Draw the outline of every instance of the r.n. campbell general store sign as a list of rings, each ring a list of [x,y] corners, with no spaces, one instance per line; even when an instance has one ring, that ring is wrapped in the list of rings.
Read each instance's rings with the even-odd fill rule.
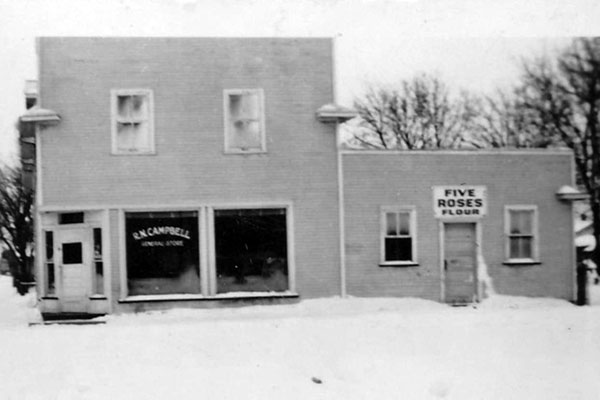
[[[464,186],[433,186],[433,203],[435,217],[443,218],[456,217],[480,217],[486,214],[487,210],[486,186]]]

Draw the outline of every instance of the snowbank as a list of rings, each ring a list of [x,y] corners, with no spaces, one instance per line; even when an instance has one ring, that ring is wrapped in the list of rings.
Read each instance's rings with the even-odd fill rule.
[[[600,383],[597,377],[600,366],[600,307],[575,307],[565,301],[494,296],[474,307],[452,307],[420,299],[365,299],[361,298],[308,300],[291,305],[170,311],[108,317],[105,325],[60,325],[27,327],[26,322],[34,296],[16,297],[5,277],[0,277],[0,320],[6,329],[0,329],[0,399],[58,399],[62,400],[131,399],[195,399],[205,397],[224,399],[492,399],[599,399]]]

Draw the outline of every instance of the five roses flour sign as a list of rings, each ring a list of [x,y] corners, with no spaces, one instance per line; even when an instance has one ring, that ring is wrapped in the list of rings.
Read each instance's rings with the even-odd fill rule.
[[[434,186],[433,191],[434,213],[436,217],[446,218],[451,217],[480,217],[486,214],[487,208],[486,186]]]

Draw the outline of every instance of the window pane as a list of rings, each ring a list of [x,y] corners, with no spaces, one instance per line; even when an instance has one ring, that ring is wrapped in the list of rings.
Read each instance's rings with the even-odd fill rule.
[[[117,149],[128,151],[135,150],[139,151],[142,150],[150,150],[150,136],[147,122],[125,123],[117,122]]]
[[[521,211],[521,232],[524,234],[532,234],[533,229],[532,226],[533,215],[533,211],[529,210],[525,211]]]
[[[94,294],[100,295],[104,294],[103,263],[101,262],[95,262],[94,288]]]
[[[288,289],[287,246],[286,221],[285,209],[258,209],[253,210],[230,210],[216,211],[214,224],[215,234],[217,285],[217,293],[244,292],[255,292],[284,291]]]
[[[128,291],[128,295],[194,293],[200,293],[199,250],[198,217],[196,212],[159,212],[155,213],[126,213],[126,236]]]
[[[513,234],[517,234],[521,233],[520,217],[520,213],[519,211],[511,210],[510,212],[509,210],[510,228],[510,233]]]
[[[143,95],[135,95],[131,97],[131,113],[130,115],[133,120],[146,120],[148,116],[147,97]]]
[[[126,150],[135,149],[137,129],[132,123],[122,123],[118,122],[117,125],[117,146],[119,150]]]
[[[390,236],[394,236],[398,235],[397,220],[397,215],[399,214],[393,213],[386,213],[386,235]]]
[[[46,260],[48,260],[49,261],[53,259],[53,232],[49,231],[45,231],[45,240]]]
[[[509,240],[509,258],[520,258],[520,251],[519,238],[515,237],[511,237]]]
[[[101,228],[94,228],[93,230],[94,244],[94,256],[97,257],[101,257],[102,253],[102,232]]]
[[[230,95],[230,114],[233,120],[242,119],[251,119],[255,120],[260,118],[259,96],[255,93],[245,93],[243,94],[234,94]]]
[[[150,149],[150,139],[148,123],[146,122],[140,122],[132,125],[135,131],[134,143],[134,147],[139,150],[145,150]]]
[[[71,224],[84,223],[84,213],[82,212],[76,212],[72,213],[60,213],[59,216],[59,224]]]
[[[410,213],[406,212],[402,212],[404,213],[399,213],[400,223],[400,235],[410,235]]]
[[[510,233],[515,234],[531,234],[532,232],[533,210],[510,210]]]
[[[117,97],[118,114],[119,118],[131,121],[142,121],[148,119],[148,97],[145,95],[123,95]]]
[[[532,238],[530,237],[521,237],[520,240],[520,258],[533,258],[532,249]]]
[[[46,294],[51,295],[55,294],[56,289],[55,286],[55,271],[54,264],[49,262],[46,266],[47,281]]]
[[[232,130],[231,128],[232,136],[230,141],[232,147],[241,149],[256,148],[261,148],[260,127],[259,121],[249,120],[236,120],[232,122]]]
[[[510,240],[510,251],[509,258],[521,259],[525,258],[532,259],[533,255],[532,247],[533,239],[532,237],[511,237]]]
[[[412,261],[412,238],[385,238],[385,261]]]
[[[82,264],[82,242],[77,242],[75,243],[63,243],[62,247],[63,257],[63,264]]]
[[[132,104],[132,100],[133,100],[131,96],[123,95],[124,96],[119,96],[117,97],[118,109],[118,116],[122,118],[129,118],[131,114]]]

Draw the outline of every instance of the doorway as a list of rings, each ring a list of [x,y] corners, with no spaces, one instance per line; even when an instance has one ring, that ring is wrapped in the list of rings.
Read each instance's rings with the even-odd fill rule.
[[[91,233],[89,229],[85,228],[72,228],[70,229],[60,230],[56,231],[55,250],[58,256],[59,276],[59,295],[61,312],[67,313],[86,312],[88,307],[89,297],[89,282],[91,262],[92,257],[91,250]]]
[[[471,303],[477,300],[477,228],[476,223],[443,223],[443,259],[445,298],[446,303],[458,305]]]

